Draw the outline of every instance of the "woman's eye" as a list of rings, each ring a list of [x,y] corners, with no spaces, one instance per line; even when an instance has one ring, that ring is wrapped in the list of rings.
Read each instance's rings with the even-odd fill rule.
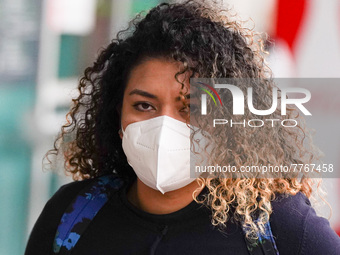
[[[154,108],[151,104],[144,102],[140,102],[142,103],[137,103],[133,105],[136,110],[141,111],[149,111],[154,109]]]

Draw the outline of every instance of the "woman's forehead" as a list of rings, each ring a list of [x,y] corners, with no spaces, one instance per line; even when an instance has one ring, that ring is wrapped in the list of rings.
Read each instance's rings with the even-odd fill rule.
[[[132,69],[128,80],[126,89],[127,93],[137,89],[142,90],[144,89],[158,91],[165,90],[175,92],[180,91],[182,87],[182,82],[184,85],[184,90],[188,90],[190,86],[189,81],[189,72],[182,73],[177,75],[177,81],[175,75],[182,70],[183,66],[181,62],[170,61],[162,59],[151,59],[143,62]]]
[[[160,58],[152,58],[144,61],[143,61],[132,69],[131,72],[130,78],[133,76],[143,77],[147,78],[150,77],[173,78],[176,73],[182,71],[184,67],[182,62]],[[188,72],[182,74],[180,74],[177,76],[183,80],[187,75],[188,77]]]

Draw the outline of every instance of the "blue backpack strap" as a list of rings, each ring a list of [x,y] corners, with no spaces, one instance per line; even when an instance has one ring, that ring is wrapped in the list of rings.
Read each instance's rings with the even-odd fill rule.
[[[269,220],[264,226],[264,233],[258,232],[257,233],[258,240],[257,238],[256,241],[252,242],[245,238],[245,239],[247,246],[248,251],[250,255],[279,255],[279,253],[272,233]],[[247,231],[247,228],[243,228],[244,235]],[[255,220],[255,224],[257,221],[259,220]]]
[[[53,245],[53,254],[70,254],[79,239],[98,212],[106,203],[108,201],[111,191],[118,189],[123,185],[123,180],[113,175],[106,175],[97,178],[82,190],[75,198],[72,203],[71,203],[62,217],[56,233]]]

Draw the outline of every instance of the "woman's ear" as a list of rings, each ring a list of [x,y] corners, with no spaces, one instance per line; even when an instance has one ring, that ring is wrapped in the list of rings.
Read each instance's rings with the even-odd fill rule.
[[[121,139],[123,138],[123,134],[122,129],[119,129],[118,133]]]

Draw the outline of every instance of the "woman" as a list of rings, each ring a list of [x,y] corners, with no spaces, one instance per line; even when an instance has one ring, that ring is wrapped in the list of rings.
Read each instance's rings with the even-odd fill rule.
[[[203,177],[188,180],[188,156],[183,149],[191,137],[187,136],[189,109],[193,105],[199,106],[199,101],[189,97],[190,85],[189,78],[196,77],[219,78],[269,78],[270,73],[264,62],[261,47],[253,41],[254,35],[229,18],[231,14],[226,11],[220,11],[202,1],[189,1],[179,4],[161,4],[153,9],[142,19],[138,16],[133,23],[133,29],[120,38],[121,34],[101,53],[92,67],[87,68],[79,86],[80,94],[68,116],[68,124],[63,126],[61,134],[49,156],[63,154],[66,160],[65,169],[78,181],[62,186],[46,205],[31,234],[26,250],[27,254],[162,254],[340,254],[340,240],[325,219],[317,216],[309,201],[313,190],[313,180],[309,178],[286,178],[280,175],[273,178],[241,178],[233,176]],[[311,160],[318,155],[309,148],[303,147],[300,137],[308,133],[301,127],[297,132],[281,128],[277,131],[270,130],[257,136],[258,144],[252,143],[249,130],[233,129],[217,129],[212,131],[203,120],[196,120],[195,125],[211,134],[210,142],[215,145],[209,158],[211,162],[242,164],[268,162],[280,164],[305,162],[301,158]],[[270,82],[259,88],[259,94],[263,100],[258,104],[266,106],[274,84]],[[94,205],[95,211],[85,204],[100,200],[101,206]],[[230,101],[226,103],[219,111],[230,109]],[[94,197],[93,189],[101,190]],[[60,238],[66,231],[66,239]],[[112,188],[107,188],[108,179]],[[263,248],[272,250],[264,253]],[[159,153],[153,152],[156,146]],[[110,192],[101,192],[102,188]]]

